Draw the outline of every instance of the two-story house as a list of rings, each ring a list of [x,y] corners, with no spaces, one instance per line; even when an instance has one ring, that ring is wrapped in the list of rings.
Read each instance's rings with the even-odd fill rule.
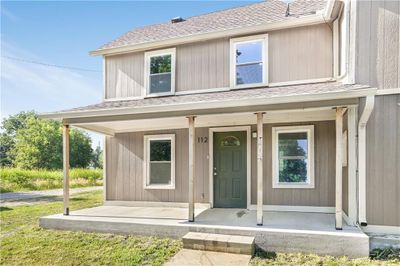
[[[200,223],[204,208],[215,211],[208,216],[215,223],[225,222],[234,227],[240,212],[231,216],[230,211],[243,211],[251,230],[269,232],[266,228],[293,223],[285,237],[300,234],[310,240],[307,247],[298,243],[290,250],[311,251],[336,255],[344,254],[358,256],[368,254],[368,238],[358,229],[378,233],[400,233],[400,148],[399,131],[400,127],[399,16],[399,1],[313,0],[296,0],[288,4],[278,0],[267,1],[188,18],[175,18],[168,22],[135,29],[90,53],[103,58],[104,100],[98,104],[41,115],[47,118],[62,120],[64,127],[64,176],[65,184],[64,215],[40,220],[44,227],[59,228],[63,218],[71,223],[64,228],[73,228],[72,222],[85,223],[69,218],[68,191],[69,165],[68,128],[73,126],[104,134],[104,187],[105,205],[153,208],[160,207],[183,207],[189,230],[199,230],[194,225]],[[324,220],[330,229],[322,234],[292,231],[310,228],[314,218]],[[268,249],[285,250],[285,241],[259,239],[255,241]],[[107,225],[108,231],[140,232],[139,222],[127,229]],[[326,248],[326,235],[341,236],[336,245]],[[152,228],[154,234],[170,235],[161,229],[165,222]],[[75,229],[90,230],[79,225]],[[91,230],[100,230],[93,225]]]

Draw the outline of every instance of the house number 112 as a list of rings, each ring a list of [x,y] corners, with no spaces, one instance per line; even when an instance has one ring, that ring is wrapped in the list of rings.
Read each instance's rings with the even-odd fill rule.
[[[208,137],[198,137],[197,140],[198,138],[198,143],[207,143],[208,141]]]

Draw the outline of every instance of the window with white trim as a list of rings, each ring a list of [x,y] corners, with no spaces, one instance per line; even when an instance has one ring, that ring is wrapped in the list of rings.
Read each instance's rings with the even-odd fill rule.
[[[144,136],[144,157],[145,161],[144,174],[146,182],[145,184],[145,188],[150,189],[175,189],[175,135],[171,134],[166,134],[164,135],[148,135]]]
[[[256,35],[258,36],[253,36],[231,39],[231,87],[247,87],[251,86],[264,85],[268,83],[267,76],[267,35]]]
[[[305,126],[272,127],[272,129],[273,171],[273,188],[314,188],[314,125],[307,125]]]
[[[154,96],[170,95],[175,92],[175,59],[176,49],[172,48],[168,49],[154,51],[145,53],[145,81],[146,95],[156,95]]]

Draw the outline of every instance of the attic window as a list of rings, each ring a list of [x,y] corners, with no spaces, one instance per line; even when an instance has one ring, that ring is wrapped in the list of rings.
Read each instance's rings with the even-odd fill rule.
[[[258,36],[253,36],[231,39],[231,87],[236,88],[248,87],[260,85],[265,85],[267,82],[267,35],[256,35]]]
[[[170,95],[174,93],[175,89],[175,48],[171,48],[173,49],[168,49],[149,52],[145,53],[145,86],[147,95],[156,96]]]

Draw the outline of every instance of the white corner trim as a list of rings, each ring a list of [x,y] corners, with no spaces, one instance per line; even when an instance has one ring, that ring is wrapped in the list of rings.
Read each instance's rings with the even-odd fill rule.
[[[367,96],[366,99],[364,109],[359,120],[358,129],[358,168],[359,198],[359,215],[358,220],[361,225],[367,224],[366,215],[366,126],[369,118],[374,108],[375,100],[375,96]]]
[[[378,89],[376,93],[376,95],[385,95],[400,94],[400,88],[393,88],[391,89]]]
[[[391,234],[400,235],[400,226],[391,226],[373,225],[369,225],[367,226],[362,226],[360,227],[362,231],[367,233],[384,234]]]
[[[107,199],[107,137],[105,134],[103,137],[103,201],[106,201]]]
[[[255,87],[268,86],[268,74],[269,70],[268,63],[268,34],[262,34],[258,35],[253,35],[244,37],[234,38],[230,38],[230,63],[229,61],[230,69],[230,88],[234,89],[238,89],[250,87]],[[236,85],[236,81],[236,45],[246,43],[250,43],[253,42],[262,42],[262,83]]]
[[[225,127],[209,128],[209,157],[208,155],[209,161],[209,200],[211,208],[213,207],[214,203],[214,184],[213,167],[214,169],[213,148],[214,147],[213,138],[214,132],[223,132],[242,131],[246,131],[246,139],[247,145],[246,154],[247,152],[246,160],[247,164],[246,183],[247,187],[246,191],[247,195],[247,208],[249,208],[251,201],[251,126],[236,126],[232,127]]]
[[[106,200],[104,203],[105,206],[116,206],[137,207],[162,207],[183,208],[187,208],[189,203],[185,202],[167,202],[145,201],[126,201],[110,200]],[[211,207],[209,203],[195,203],[195,208],[203,209],[207,209]]]
[[[144,53],[144,90],[142,94],[143,95],[147,97],[167,96],[175,94],[175,90],[176,68],[176,48],[169,48],[167,49],[157,50]],[[170,55],[171,57],[171,87],[169,92],[161,93],[150,93],[150,61],[152,57],[160,56],[164,56],[162,55]]]
[[[319,213],[331,213],[331,214],[335,213],[335,207],[329,207],[309,206],[302,206],[282,205],[263,205],[263,211],[267,211],[288,212],[298,212]],[[255,204],[251,204],[249,208],[249,210],[256,210],[257,206]]]
[[[298,188],[311,189],[315,188],[314,165],[314,125],[303,125],[299,126],[292,126],[276,127],[272,127],[272,188],[285,188],[289,189]],[[308,145],[307,150],[308,148],[307,161],[308,161],[307,168],[307,182],[301,183],[289,183],[279,182],[279,161],[278,157],[279,151],[279,145],[278,138],[280,133],[297,133],[299,132],[303,132],[307,133]]]
[[[145,135],[143,139],[144,143],[143,148],[144,146],[143,175],[143,187],[145,190],[149,189],[160,190],[164,189],[169,190],[175,190],[175,167],[176,163],[175,158],[175,134],[161,134],[159,135]],[[156,184],[150,184],[150,140],[170,140],[171,142],[171,184],[165,185],[160,184],[154,185]]]

